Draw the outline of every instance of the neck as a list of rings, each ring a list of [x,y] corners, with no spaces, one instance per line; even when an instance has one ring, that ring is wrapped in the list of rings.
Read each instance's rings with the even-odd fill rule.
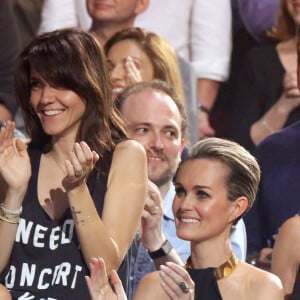
[[[103,47],[107,41],[117,32],[123,29],[130,28],[134,26],[134,19],[130,20],[127,21],[122,23],[113,23],[101,22],[93,21],[90,31],[97,39]]]
[[[69,159],[69,154],[72,150],[73,152],[75,142],[71,142],[67,140],[61,139],[57,140],[53,140],[52,143],[50,151],[55,157],[59,162],[63,162],[67,159]]]
[[[166,195],[170,187],[171,183],[171,181],[169,181],[169,182],[159,187],[159,190],[162,198],[163,200]]]
[[[230,256],[232,251],[229,237],[223,241],[222,238],[218,238],[218,240],[212,241],[206,241],[198,243],[192,242],[191,245],[191,261],[194,268],[203,269],[211,267],[215,268],[224,263]]]

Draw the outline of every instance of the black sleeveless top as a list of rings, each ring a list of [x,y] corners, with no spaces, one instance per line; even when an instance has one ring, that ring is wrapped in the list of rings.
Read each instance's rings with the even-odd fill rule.
[[[37,193],[37,183],[40,160],[42,152],[37,149],[30,149],[29,154],[31,159],[32,173],[28,188],[23,204],[23,210],[17,232],[9,264],[1,275],[1,280],[11,292],[12,299],[48,299],[55,300],[76,299],[80,300],[85,299],[89,299],[89,294],[84,276],[89,274],[89,270],[84,260],[76,233],[74,222],[69,208],[60,220],[52,220],[45,212],[42,208],[38,200]],[[87,184],[99,215],[101,216],[103,208],[104,198],[107,187],[107,175],[97,175],[97,171],[94,170],[89,176]],[[127,256],[119,270],[119,274],[126,290],[128,284],[128,271],[129,265]]]
[[[188,268],[187,270],[193,280],[195,284],[195,299],[198,300],[222,300],[222,299],[217,283],[217,281],[214,274],[214,268],[200,269],[194,269]]]

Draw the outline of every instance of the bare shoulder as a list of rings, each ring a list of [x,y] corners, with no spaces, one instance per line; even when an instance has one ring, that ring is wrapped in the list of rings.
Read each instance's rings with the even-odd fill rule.
[[[129,139],[121,142],[116,145],[115,151],[120,151],[120,150],[125,151],[129,151],[144,152],[145,154],[145,150],[143,146],[138,142],[134,140],[130,139]]]
[[[283,235],[291,241],[295,242],[295,239],[299,240],[300,238],[300,216],[298,215],[295,216],[290,218],[282,224],[282,225],[279,230],[279,234]]]
[[[134,140],[125,140],[116,145],[115,152],[114,150],[113,160],[117,160],[116,159],[129,162],[133,160],[133,161],[146,160],[146,153],[144,147],[138,142]]]
[[[247,279],[247,284],[249,288],[252,292],[252,296],[256,299],[273,300],[279,300],[284,299],[283,288],[280,279],[275,275],[271,273],[258,268],[244,262],[241,262],[241,266],[245,275]]]
[[[148,274],[142,278],[138,286],[135,294],[133,300],[151,300],[156,299],[165,300],[169,300],[169,298],[165,292],[163,290],[160,284],[162,280],[161,279],[158,271],[156,271]]]

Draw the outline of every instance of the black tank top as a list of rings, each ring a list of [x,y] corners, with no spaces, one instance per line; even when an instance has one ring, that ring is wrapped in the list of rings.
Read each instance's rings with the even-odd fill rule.
[[[23,204],[23,210],[17,232],[9,264],[1,276],[1,280],[11,292],[13,299],[42,299],[55,300],[76,299],[80,300],[85,299],[89,299],[89,293],[85,281],[84,276],[90,273],[82,255],[70,209],[67,209],[63,217],[59,220],[51,220],[40,205],[37,195],[37,183],[40,160],[42,152],[36,149],[30,149],[29,154],[31,159],[32,173],[28,188]],[[101,216],[103,207],[105,193],[107,188],[107,175],[97,176],[98,172],[94,170],[90,175],[87,183],[99,215]],[[126,290],[128,284],[128,255],[119,270],[119,274]]]

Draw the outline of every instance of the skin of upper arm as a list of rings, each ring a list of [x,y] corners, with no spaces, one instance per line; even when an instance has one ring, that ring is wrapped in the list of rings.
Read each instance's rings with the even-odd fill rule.
[[[145,150],[137,141],[127,140],[117,145],[113,155],[108,181],[107,190],[104,203],[102,218],[103,222],[110,232],[113,238],[117,242],[121,257],[125,255],[136,233],[141,217],[147,190],[147,163]]]
[[[271,271],[281,279],[286,295],[292,292],[295,281],[295,279],[299,266],[300,256],[299,252],[300,234],[300,220],[299,216],[295,216],[284,223],[281,227],[278,235],[276,239],[272,256],[272,264]]]
[[[133,300],[151,300],[155,299],[164,300],[169,300],[169,298],[162,288],[160,284],[162,280],[161,279],[158,271],[147,274],[143,277],[140,282],[134,295]]]

